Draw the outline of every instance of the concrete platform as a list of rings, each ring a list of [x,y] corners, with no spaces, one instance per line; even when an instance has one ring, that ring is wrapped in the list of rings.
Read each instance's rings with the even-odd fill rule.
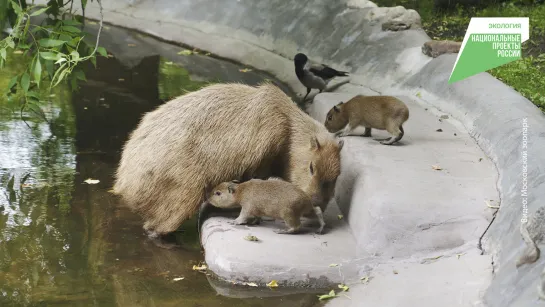
[[[409,299],[415,303],[429,302],[429,306],[469,306],[478,301],[482,290],[489,284],[492,273],[491,256],[482,256],[478,241],[489,225],[495,210],[487,206],[500,202],[496,186],[497,174],[493,165],[459,123],[432,107],[421,105],[409,97],[399,96],[410,108],[410,118],[405,127],[405,136],[398,145],[385,146],[370,138],[355,136],[345,137],[345,146],[342,152],[342,170],[338,181],[335,198],[326,211],[327,234],[314,235],[312,226],[304,228],[311,233],[296,235],[278,235],[272,230],[282,226],[281,222],[266,222],[259,226],[233,226],[227,222],[236,217],[210,217],[202,226],[202,243],[206,252],[205,259],[211,270],[221,278],[231,282],[253,282],[263,285],[273,279],[283,286],[312,287],[335,289],[338,283],[353,284],[358,303],[365,302],[374,306],[398,306]],[[317,95],[308,109],[309,115],[322,122],[328,110],[339,101],[346,101],[358,93],[373,94],[373,90],[350,84],[339,86],[336,93],[324,93]],[[335,299],[332,306],[352,306],[355,300]],[[383,138],[388,136],[386,131],[373,131],[373,137]],[[258,237],[261,241],[256,243],[244,240],[250,234]],[[361,285],[360,277],[372,276],[368,285]],[[386,285],[396,289],[394,296],[383,290]],[[384,294],[365,297],[368,291],[380,291]],[[422,289],[428,289],[417,296],[413,293]],[[432,169],[433,165],[441,166],[441,170]]]

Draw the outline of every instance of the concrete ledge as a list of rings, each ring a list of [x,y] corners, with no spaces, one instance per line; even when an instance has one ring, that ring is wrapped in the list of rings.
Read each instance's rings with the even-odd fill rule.
[[[214,0],[192,1],[159,1],[105,1],[105,20],[115,24],[133,28],[173,41],[182,42],[272,73],[300,93],[303,89],[296,79],[290,58],[298,51],[306,52],[312,60],[352,71],[352,85],[362,85],[377,92],[411,97],[422,105],[432,105],[460,121],[468,132],[496,166],[500,176],[497,185],[500,192],[501,206],[496,219],[484,237],[485,251],[493,257],[495,277],[485,296],[486,303],[493,307],[514,306],[529,306],[528,302],[535,303],[537,276],[544,265],[544,259],[516,270],[513,261],[524,246],[518,232],[522,211],[520,192],[521,184],[522,119],[526,118],[528,125],[528,153],[529,181],[528,214],[534,213],[545,195],[545,126],[544,115],[528,101],[510,88],[485,73],[451,85],[446,83],[454,63],[455,55],[443,55],[433,59],[422,54],[421,47],[429,38],[421,29],[393,32],[382,31],[382,23],[400,18],[408,22],[415,15],[411,12],[396,8],[377,8],[365,1],[332,1],[316,0],[311,2],[253,1],[242,0],[229,2]],[[96,4],[90,3],[87,16],[97,18]],[[356,236],[364,232],[353,232]]]

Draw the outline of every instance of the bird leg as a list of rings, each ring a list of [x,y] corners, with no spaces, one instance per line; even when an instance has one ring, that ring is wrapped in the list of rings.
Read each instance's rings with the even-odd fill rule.
[[[306,98],[310,93],[311,92],[311,88],[307,88],[307,92],[303,99],[301,100],[304,102]]]

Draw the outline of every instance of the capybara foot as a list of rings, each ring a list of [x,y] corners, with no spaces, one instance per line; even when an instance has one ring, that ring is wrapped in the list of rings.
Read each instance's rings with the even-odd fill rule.
[[[261,221],[261,218],[259,217],[255,217],[248,220],[248,225],[260,225]]]
[[[299,230],[295,228],[285,228],[287,229],[283,229],[275,230],[275,233],[280,234],[294,234],[298,233]]]
[[[158,247],[166,249],[173,249],[181,247],[180,245],[176,243],[174,235],[171,234],[167,235],[161,235],[155,232],[151,231],[146,231],[147,235],[151,242],[155,244]]]

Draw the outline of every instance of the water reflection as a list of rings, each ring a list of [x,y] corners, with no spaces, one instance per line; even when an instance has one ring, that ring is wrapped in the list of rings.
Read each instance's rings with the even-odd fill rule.
[[[220,75],[232,76],[240,73],[237,66],[229,63],[218,66],[215,59],[190,59],[195,65],[182,68],[171,59],[155,54],[147,54],[129,68],[122,64],[122,47],[118,58],[98,59],[98,69],[87,69],[87,84],[82,82],[80,92],[72,92],[66,87],[60,86],[39,109],[29,110],[20,114],[17,97],[12,99],[0,98],[0,306],[266,306],[313,306],[317,300],[315,295],[294,295],[278,298],[231,299],[216,295],[203,274],[192,270],[192,266],[202,260],[194,219],[184,224],[177,236],[184,249],[172,251],[159,249],[147,241],[142,232],[140,219],[119,204],[117,199],[109,192],[122,146],[144,113],[155,108],[165,100],[217,80],[200,76],[195,82],[191,70],[207,71],[208,67],[219,67],[222,71]],[[25,68],[22,58],[0,72],[0,87],[19,69]],[[99,180],[99,184],[91,185],[83,182],[90,178]],[[254,84],[266,77],[253,74]],[[110,34],[112,43],[116,42],[115,35]],[[155,42],[164,51],[168,48]],[[141,43],[150,38],[141,38]]]

